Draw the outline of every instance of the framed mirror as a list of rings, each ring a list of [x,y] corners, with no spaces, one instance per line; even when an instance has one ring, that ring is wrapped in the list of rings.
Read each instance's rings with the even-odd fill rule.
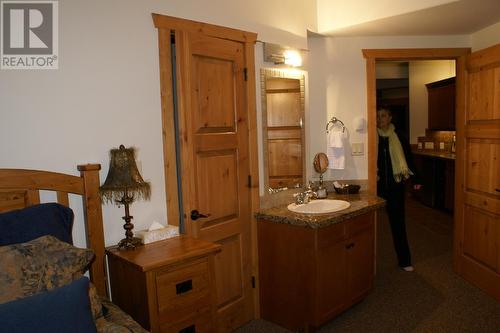
[[[291,188],[303,185],[306,181],[305,154],[305,131],[304,127],[305,99],[305,76],[300,72],[278,69],[261,69],[261,82],[262,116],[264,183],[265,189],[271,193],[273,189]]]

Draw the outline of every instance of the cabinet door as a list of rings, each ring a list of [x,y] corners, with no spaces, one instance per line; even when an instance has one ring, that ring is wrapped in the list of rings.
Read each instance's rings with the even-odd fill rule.
[[[345,241],[341,241],[329,245],[318,252],[318,258],[317,273],[318,279],[316,323],[322,323],[330,318],[344,309],[347,295],[346,282],[346,258]]]
[[[374,272],[375,238],[374,240],[375,230],[373,219],[367,224],[365,229],[359,231],[348,239],[345,244],[346,257],[347,261],[347,278],[348,302],[351,304],[355,303],[362,299],[373,287]]]

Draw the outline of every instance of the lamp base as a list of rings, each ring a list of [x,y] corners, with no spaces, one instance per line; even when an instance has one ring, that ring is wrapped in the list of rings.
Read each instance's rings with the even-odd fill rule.
[[[122,239],[118,244],[118,248],[121,250],[132,250],[136,248],[138,246],[142,244],[142,242],[140,238],[134,237],[129,237]]]

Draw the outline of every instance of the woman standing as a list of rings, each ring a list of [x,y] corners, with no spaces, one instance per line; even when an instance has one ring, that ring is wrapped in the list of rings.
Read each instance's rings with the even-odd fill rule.
[[[414,175],[414,171],[413,161],[409,144],[406,138],[397,131],[392,123],[392,115],[389,109],[377,109],[377,116],[378,138],[378,159],[377,164],[378,168],[377,189],[377,194],[386,200],[386,208],[391,228],[393,240],[397,256],[399,266],[406,271],[413,271],[411,259],[411,255],[408,243],[405,222],[405,181]],[[420,189],[421,185],[415,182],[414,189]]]

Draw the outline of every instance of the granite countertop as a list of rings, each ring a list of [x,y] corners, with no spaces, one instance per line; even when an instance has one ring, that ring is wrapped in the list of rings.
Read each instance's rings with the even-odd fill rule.
[[[411,153],[415,154],[432,157],[444,159],[450,159],[455,160],[455,153],[453,153],[446,151],[440,151],[418,150],[416,149],[411,151],[413,152]]]
[[[327,199],[333,199],[349,201],[351,206],[347,209],[332,213],[317,215],[303,214],[291,212],[287,208],[287,204],[274,207],[262,210],[255,214],[255,218],[280,223],[307,227],[315,229],[323,228],[342,221],[358,216],[385,206],[385,202],[381,197],[361,192],[357,194],[340,195],[336,194],[329,194]],[[291,198],[289,203],[294,202]]]

